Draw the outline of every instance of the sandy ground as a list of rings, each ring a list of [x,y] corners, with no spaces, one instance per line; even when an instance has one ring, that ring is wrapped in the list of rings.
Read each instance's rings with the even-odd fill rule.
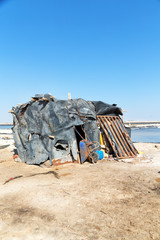
[[[95,240],[99,239],[110,240],[147,240],[149,239],[160,240],[160,234],[160,144],[145,144],[139,143],[135,144],[138,150],[142,152],[140,156],[134,159],[129,159],[122,161],[109,160],[105,159],[95,164],[86,163],[82,165],[74,164],[70,164],[58,167],[50,167],[46,164],[41,167],[27,165],[23,163],[14,161],[12,157],[14,145],[12,139],[4,139],[0,141],[0,145],[9,142],[11,145],[4,149],[0,149],[0,239],[5,240],[72,240]],[[9,178],[17,178],[7,182]]]

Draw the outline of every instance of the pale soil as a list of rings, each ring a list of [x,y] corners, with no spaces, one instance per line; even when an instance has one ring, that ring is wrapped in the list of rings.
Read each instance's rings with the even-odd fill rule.
[[[160,173],[160,145],[156,144],[146,144],[136,143],[137,150],[144,152],[138,158],[124,161],[111,161],[103,160],[93,165],[86,163],[82,165],[74,164],[70,164],[54,168],[47,166],[40,167],[27,165],[13,160],[11,151],[13,146],[8,147],[0,151],[0,240],[73,240],[95,240],[99,239],[110,240],[137,240],[160,239]],[[20,177],[4,184],[7,180],[16,176]]]

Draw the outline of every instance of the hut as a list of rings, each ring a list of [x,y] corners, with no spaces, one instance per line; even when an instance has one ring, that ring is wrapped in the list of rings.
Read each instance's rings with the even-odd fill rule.
[[[40,164],[50,159],[50,163],[52,166],[53,161],[60,161],[60,163],[64,163],[73,161],[77,161],[78,157],[77,153],[79,146],[79,142],[83,139],[87,139],[90,141],[100,142],[100,127],[98,127],[97,115],[102,116],[110,115],[114,116],[118,116],[122,115],[122,110],[114,104],[112,105],[99,101],[87,101],[81,98],[77,99],[61,100],[55,98],[49,94],[37,94],[28,102],[19,106],[12,108],[13,122],[13,135],[18,154],[22,162],[29,164]]]

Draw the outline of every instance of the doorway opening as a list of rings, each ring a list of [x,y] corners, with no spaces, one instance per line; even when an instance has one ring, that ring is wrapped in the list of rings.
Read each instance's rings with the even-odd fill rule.
[[[83,141],[81,140],[85,139],[84,125],[77,125],[79,126],[75,126],[75,132],[77,143],[77,147],[78,149],[76,150],[80,151],[80,145],[79,147],[80,141]]]

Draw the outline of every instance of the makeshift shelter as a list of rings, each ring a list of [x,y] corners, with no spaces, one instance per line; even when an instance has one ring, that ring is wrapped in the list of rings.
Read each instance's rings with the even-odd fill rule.
[[[49,94],[41,95],[37,94],[27,103],[12,108],[13,120],[13,136],[20,159],[27,164],[39,164],[49,160],[50,160],[51,165],[53,160],[58,160],[62,163],[77,160],[77,150],[81,139],[86,138],[90,141],[100,142],[100,128],[97,127],[97,115],[108,115],[117,116],[122,115],[122,111],[114,104],[110,105],[100,101],[99,102],[87,101],[81,99],[59,100],[53,97]]]

